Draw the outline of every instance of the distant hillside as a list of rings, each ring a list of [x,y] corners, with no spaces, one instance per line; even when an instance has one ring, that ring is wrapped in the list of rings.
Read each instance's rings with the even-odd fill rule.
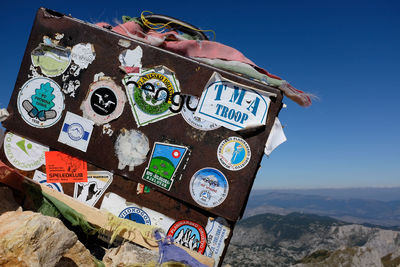
[[[266,213],[273,213],[283,215],[293,212],[302,212],[306,213],[330,216],[341,220],[356,223],[368,223],[376,225],[393,226],[400,226],[400,200],[390,201],[383,201],[367,199],[339,199],[330,197],[315,195],[307,195],[292,193],[284,193],[280,192],[266,192],[262,194],[258,192],[251,194],[246,209],[244,218],[259,214]]]
[[[329,217],[297,213],[292,213],[284,216],[273,214],[261,214],[241,220],[236,227],[224,262],[236,266],[289,266],[297,264],[301,266],[338,266],[338,262],[345,266],[366,266],[365,262],[377,263],[369,266],[387,266],[400,260],[400,232],[378,228],[346,223]]]

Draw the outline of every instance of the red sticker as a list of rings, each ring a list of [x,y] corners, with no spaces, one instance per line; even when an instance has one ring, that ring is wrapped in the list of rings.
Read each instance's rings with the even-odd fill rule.
[[[181,154],[179,150],[174,150],[172,153],[173,158],[179,158]]]
[[[74,157],[68,155],[57,151],[51,151],[45,152],[47,183],[68,183],[83,182],[87,182],[87,163]]]

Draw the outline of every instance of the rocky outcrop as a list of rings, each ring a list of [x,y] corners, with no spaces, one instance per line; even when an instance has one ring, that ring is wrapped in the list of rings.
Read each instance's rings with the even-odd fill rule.
[[[61,258],[59,262],[56,265],[56,267],[78,267],[76,266],[83,267],[96,267],[93,256],[92,256],[87,248],[78,240]]]
[[[75,234],[67,229],[60,220],[29,211],[15,211],[3,213],[0,217],[0,266],[21,266],[40,267],[55,266],[62,256],[77,242],[77,238]]]
[[[105,255],[103,259],[103,263],[108,267],[115,267],[135,265],[136,266],[152,266],[156,264],[158,259],[158,252],[146,249],[133,244],[128,242],[127,242],[119,247],[113,248],[108,250]]]

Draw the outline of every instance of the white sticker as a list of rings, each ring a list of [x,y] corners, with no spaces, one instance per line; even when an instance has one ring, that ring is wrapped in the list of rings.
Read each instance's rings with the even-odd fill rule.
[[[46,173],[40,172],[42,171],[35,170],[33,178],[33,180],[37,181],[37,182],[46,186],[59,192],[64,193],[63,190],[61,183],[47,183],[47,178]]]
[[[218,148],[217,153],[217,157],[221,165],[227,169],[231,170],[236,171],[243,169],[249,163],[251,156],[251,152],[250,147],[246,141],[241,138],[237,137],[229,137],[221,142]]]
[[[192,197],[196,203],[203,207],[209,208],[213,208],[223,203],[227,196],[229,191],[229,186],[228,182],[226,178],[222,172],[216,169],[212,168],[203,168],[195,173],[191,179],[190,184],[190,192]]]
[[[81,43],[76,45],[72,48],[71,55],[71,57],[75,64],[76,64],[82,69],[86,69],[90,63],[91,64],[93,62],[96,56],[95,50],[93,45],[89,43],[85,44]]]
[[[205,89],[202,94],[195,116],[222,126],[235,131],[248,127],[260,125],[265,125],[270,101],[269,96],[274,95],[264,91],[263,94],[256,90],[247,86],[237,83],[221,77],[218,73],[214,72],[214,73],[208,82]]]
[[[204,254],[205,255],[215,260],[214,266],[218,266],[219,261],[224,249],[225,245],[225,240],[229,237],[230,229],[227,224],[226,220],[221,217],[214,218],[208,218],[208,222],[206,227],[207,237],[207,246],[206,250]]]
[[[64,106],[64,97],[58,84],[48,78],[42,77],[38,77],[29,80],[24,84],[18,94],[17,103],[18,110],[25,122],[34,127],[39,128],[45,128],[50,127],[57,123],[61,117]]]
[[[5,154],[8,161],[15,167],[20,170],[29,171],[34,170],[45,164],[45,152],[50,150],[49,148],[19,136],[10,132],[8,132],[5,136],[3,145]]]
[[[192,96],[188,96],[186,97],[190,97],[190,99],[188,103],[184,105],[181,112],[182,116],[187,123],[193,127],[199,130],[205,131],[209,131],[217,129],[221,127],[221,126],[213,122],[208,121],[195,116],[195,111],[198,105],[199,100],[198,97]]]
[[[129,171],[133,171],[135,166],[138,166],[146,161],[146,156],[150,149],[149,144],[149,140],[142,132],[134,130],[129,131],[125,130],[119,135],[115,143],[115,152],[117,155],[119,162],[118,169],[122,170],[127,166],[129,167]]]
[[[67,112],[60,133],[58,140],[60,142],[80,150],[86,152],[91,136],[93,128],[94,123],[90,120],[84,118],[70,112]]]
[[[167,232],[170,226],[174,223],[173,219],[160,213],[142,206],[138,205],[134,203],[128,202],[123,198],[114,193],[106,193],[102,202],[100,209],[108,211],[118,217],[131,220],[139,223],[151,225],[158,227]]]
[[[111,183],[113,179],[113,174],[107,171],[87,171],[88,181],[87,183],[81,182],[75,183],[74,192],[74,198],[75,198],[84,203],[91,206],[94,206],[106,190]]]
[[[173,72],[162,66],[158,66],[153,69],[148,69],[140,74],[129,74],[125,76],[122,82],[125,85],[126,91],[131,108],[138,127],[153,123],[177,114],[173,112],[169,109],[171,105],[171,100],[174,93],[180,92],[179,84]]]
[[[141,73],[142,64],[141,61],[143,54],[142,47],[138,46],[134,49],[128,49],[123,51],[119,56],[119,60],[121,64],[121,65],[127,73]]]

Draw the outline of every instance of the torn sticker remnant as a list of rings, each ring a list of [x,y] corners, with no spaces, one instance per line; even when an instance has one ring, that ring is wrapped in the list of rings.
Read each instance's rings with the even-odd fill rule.
[[[31,56],[32,64],[36,67],[40,67],[42,73],[49,77],[54,77],[58,76],[63,73],[64,73],[70,64],[71,60],[71,48],[66,48],[50,43],[48,44],[42,43],[32,51]]]
[[[121,66],[127,74],[128,73],[141,73],[142,64],[141,61],[143,54],[142,47],[138,46],[134,49],[128,49],[123,51],[119,56],[119,60],[121,64]]]
[[[118,169],[122,170],[127,166],[129,167],[129,171],[133,171],[135,166],[140,165],[146,161],[146,156],[150,149],[149,145],[149,141],[147,137],[141,132],[136,130],[129,130],[123,129],[121,133],[118,137],[115,143],[115,152],[119,160]]]
[[[90,63],[91,64],[95,59],[96,55],[93,45],[89,43],[85,44],[81,43],[74,46],[73,47],[71,53],[71,58],[74,62],[74,63],[78,65],[80,69],[86,69]]]

